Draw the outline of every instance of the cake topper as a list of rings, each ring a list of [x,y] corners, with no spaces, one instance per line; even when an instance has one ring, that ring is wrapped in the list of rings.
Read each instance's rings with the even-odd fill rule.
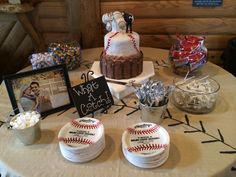
[[[132,32],[132,23],[134,20],[134,16],[132,14],[125,12],[121,13],[123,14],[123,17],[126,23],[126,33],[130,32],[131,34]]]
[[[106,26],[106,30],[109,31],[116,32],[125,31],[127,25],[122,13],[118,11],[113,12],[107,13],[102,16],[102,20],[103,22]]]
[[[107,31],[111,31],[112,30],[112,26],[113,14],[112,12],[108,13],[107,13],[102,16],[102,22],[106,25],[106,29]]]

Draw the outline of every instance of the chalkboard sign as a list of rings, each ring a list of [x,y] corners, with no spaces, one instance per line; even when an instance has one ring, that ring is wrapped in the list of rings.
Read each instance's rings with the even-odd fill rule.
[[[108,86],[104,76],[97,78],[84,83],[73,87],[70,90],[71,94],[75,107],[76,107],[80,117],[83,117],[89,114],[101,109],[105,110],[109,108],[114,102]]]
[[[210,7],[221,6],[223,1],[224,0],[193,0],[193,6],[200,7]]]

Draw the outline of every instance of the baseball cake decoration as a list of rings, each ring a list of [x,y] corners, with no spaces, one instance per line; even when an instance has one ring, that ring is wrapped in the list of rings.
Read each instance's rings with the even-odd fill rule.
[[[104,128],[103,124],[98,120],[93,118],[86,117],[78,119],[74,119],[63,127],[61,129],[58,135],[59,145],[62,156],[68,160],[74,162],[86,162],[91,160],[95,158],[101,154],[105,147],[105,143]]]
[[[122,136],[122,150],[125,157],[130,163],[138,167],[143,168],[154,168],[159,166],[166,162],[168,158],[169,154],[170,142],[170,138],[168,133],[164,128],[159,125],[153,123],[143,122],[142,123],[138,123],[127,128],[124,132]]]

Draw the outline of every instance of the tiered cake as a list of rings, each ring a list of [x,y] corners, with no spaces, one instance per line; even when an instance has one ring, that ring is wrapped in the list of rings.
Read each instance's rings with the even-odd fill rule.
[[[100,62],[101,73],[105,76],[109,78],[116,79],[128,79],[137,76],[142,73],[143,69],[143,55],[139,48],[139,35],[128,28],[127,25],[123,25],[122,22],[127,23],[124,19],[125,16],[120,14],[123,14],[119,12],[114,12],[109,15],[111,18],[110,22],[112,26],[112,31],[106,34],[104,38],[104,49],[101,55]],[[126,26],[126,31],[124,30],[123,26]]]

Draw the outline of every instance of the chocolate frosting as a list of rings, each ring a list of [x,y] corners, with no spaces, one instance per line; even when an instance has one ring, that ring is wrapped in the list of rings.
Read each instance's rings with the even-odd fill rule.
[[[119,56],[107,55],[104,51],[101,53],[100,60],[100,65],[101,73],[105,76],[112,79],[127,79],[138,76],[138,75],[142,73],[143,69],[143,54],[141,51],[134,55],[128,56]]]

